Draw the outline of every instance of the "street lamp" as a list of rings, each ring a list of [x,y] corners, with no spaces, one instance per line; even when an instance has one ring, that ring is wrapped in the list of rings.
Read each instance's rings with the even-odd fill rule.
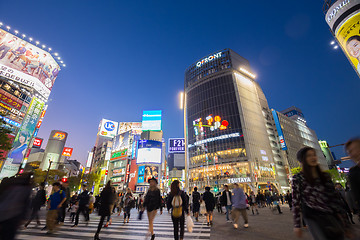
[[[186,124],[186,96],[184,92],[180,92],[180,109],[183,110],[184,126],[184,131],[185,149],[185,188],[184,188],[185,190],[188,189],[189,185],[188,187],[188,157],[187,144],[187,140],[186,135],[187,137]]]

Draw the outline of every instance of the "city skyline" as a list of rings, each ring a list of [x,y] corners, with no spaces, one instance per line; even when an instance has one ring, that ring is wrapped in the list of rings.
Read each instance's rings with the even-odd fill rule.
[[[230,48],[249,60],[257,79],[269,100],[269,107],[280,111],[292,106],[298,106],[303,112],[310,128],[314,129],[321,140],[326,140],[332,145],[342,143],[360,131],[357,123],[360,118],[360,113],[352,111],[356,106],[356,93],[360,86],[359,79],[344,55],[340,50],[334,50],[330,43],[333,38],[324,19],[321,3],[299,5],[295,11],[294,6],[284,5],[279,8],[266,1],[256,4],[232,2],[233,8],[225,10],[230,14],[220,14],[220,22],[217,20],[210,24],[201,17],[216,10],[216,6],[209,4],[203,8],[200,3],[171,4],[164,2],[153,4],[145,3],[141,6],[131,3],[121,4],[113,2],[102,4],[95,2],[91,5],[76,3],[59,6],[54,3],[46,3],[39,1],[28,7],[38,13],[34,18],[35,24],[25,21],[29,9],[20,9],[16,16],[10,11],[5,12],[0,21],[36,39],[59,52],[67,65],[62,71],[54,86],[49,103],[49,107],[38,136],[47,140],[51,130],[58,129],[69,133],[67,146],[74,148],[73,158],[85,163],[87,153],[95,143],[98,124],[104,118],[120,122],[141,121],[142,110],[162,110],[164,138],[183,137],[182,112],[178,106],[178,95],[183,89],[184,72],[187,67],[211,53],[226,48]],[[15,9],[21,2],[0,2],[1,9]],[[276,16],[272,13],[275,8],[287,12],[282,16]],[[269,19],[268,23],[256,18],[257,14]],[[66,12],[68,17],[60,16],[54,13]],[[257,9],[254,14],[244,9]],[[261,25],[263,30],[259,32],[255,29]],[[41,10],[55,9],[53,13]],[[335,152],[339,155],[344,152],[340,149]],[[51,19],[44,23],[41,19]],[[115,15],[121,9],[121,14]]]

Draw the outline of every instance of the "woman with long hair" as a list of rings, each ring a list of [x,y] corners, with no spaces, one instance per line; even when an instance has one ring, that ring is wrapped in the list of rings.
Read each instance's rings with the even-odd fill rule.
[[[148,218],[149,224],[149,232],[151,235],[151,240],[155,240],[155,235],[153,229],[153,223],[158,209],[160,208],[160,214],[162,214],[162,199],[160,190],[157,186],[158,182],[156,178],[152,177],[154,178],[149,179],[148,181],[150,185],[149,189],[146,194],[144,204],[143,204],[147,211]]]
[[[334,185],[329,174],[322,171],[319,165],[316,150],[310,147],[304,147],[298,151],[297,158],[302,166],[302,171],[299,173],[293,176],[292,186],[293,202],[292,200],[293,208],[292,208],[294,219],[294,231],[298,238],[302,236],[301,223],[301,214],[311,234],[315,240],[340,240],[344,239],[345,227],[347,225],[344,219],[343,214],[345,213],[340,204],[340,200],[336,194]]]
[[[184,240],[185,212],[188,216],[189,215],[188,204],[188,200],[184,192],[180,190],[180,183],[178,180],[174,180],[171,185],[171,191],[169,195],[168,194],[167,204],[167,208],[168,210],[172,209],[171,214],[172,216],[172,220],[174,228],[174,238],[175,240],[179,240],[179,224],[180,226],[180,240]]]
[[[124,196],[124,223],[129,223],[130,213],[132,206],[132,201],[134,201],[132,192],[130,188],[127,188],[126,190],[126,194]],[[126,220],[127,217],[127,222]]]
[[[106,217],[111,215],[112,207],[113,209],[114,199],[114,194],[112,184],[113,183],[109,180],[100,195],[100,200],[99,215],[101,216],[98,227],[97,231],[94,237],[95,240],[100,240],[99,235],[100,232],[103,225],[104,221]]]

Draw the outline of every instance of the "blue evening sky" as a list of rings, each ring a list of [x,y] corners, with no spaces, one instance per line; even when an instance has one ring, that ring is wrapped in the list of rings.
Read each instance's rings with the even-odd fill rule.
[[[48,111],[38,136],[47,139],[52,128],[69,132],[67,146],[74,147],[73,158],[85,162],[87,153],[95,142],[99,121],[103,118],[119,121],[141,121],[142,110],[163,109],[163,128],[165,137],[183,137],[182,113],[178,107],[178,94],[183,88],[184,70],[195,61],[219,49],[230,48],[248,59],[268,100],[270,107],[281,110],[294,105],[302,109],[310,127],[314,129],[320,139],[325,139],[332,145],[342,143],[360,132],[359,90],[360,80],[341,50],[333,50],[329,43],[333,38],[324,19],[322,8],[323,1],[304,0],[300,4],[293,1],[159,1],[130,1],[108,0],[99,1],[87,0],[41,1],[0,1],[0,21],[50,47],[58,52],[67,65],[60,73],[52,91]],[[340,156],[345,154],[341,147],[336,153]]]

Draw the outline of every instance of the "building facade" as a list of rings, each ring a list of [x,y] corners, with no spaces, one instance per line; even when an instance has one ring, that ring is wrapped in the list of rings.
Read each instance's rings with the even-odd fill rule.
[[[284,187],[288,187],[283,160],[281,155],[274,157],[273,151],[277,152],[279,147],[275,135],[273,122],[266,98],[258,83],[254,81],[255,76],[252,72],[248,61],[230,49],[224,49],[203,58],[191,65],[185,72],[185,98],[187,162],[189,169],[189,188],[210,186],[214,189],[219,189],[223,184],[240,183],[246,191],[269,188],[280,189],[280,179]],[[271,135],[275,136],[272,142]],[[268,127],[273,128],[271,132]]]

